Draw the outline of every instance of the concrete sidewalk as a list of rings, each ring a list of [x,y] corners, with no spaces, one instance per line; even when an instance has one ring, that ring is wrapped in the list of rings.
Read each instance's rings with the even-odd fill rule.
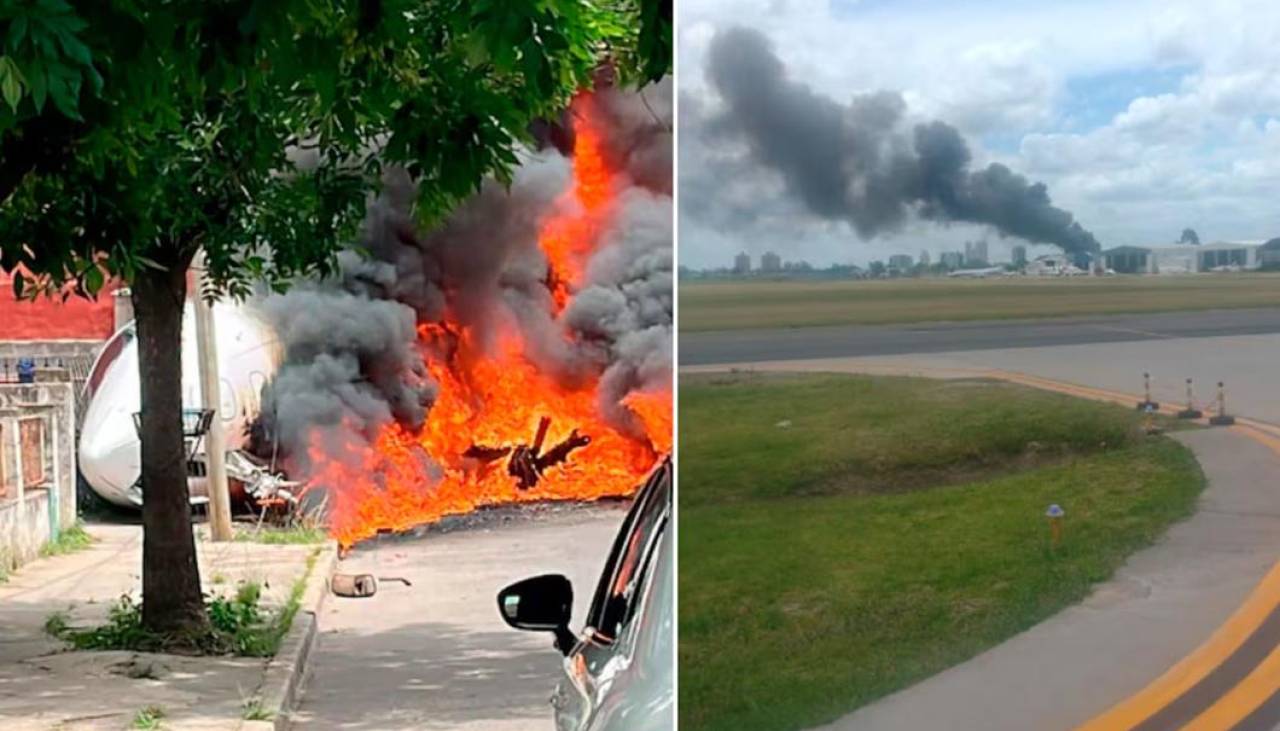
[[[127,593],[137,598],[141,585],[141,527],[128,525],[92,524],[85,527],[96,540],[91,547],[70,555],[40,559],[24,566],[0,587],[0,729],[97,729],[117,731],[129,727],[138,711],[150,705],[164,710],[163,729],[231,729],[240,727],[246,701],[257,695],[266,665],[266,659],[225,657],[203,658],[124,652],[71,652],[44,631],[45,622],[55,612],[64,612],[71,626],[88,626],[104,622],[110,605]],[[307,560],[319,546],[242,543],[215,544],[198,539],[201,574],[206,593],[232,593],[240,581],[256,581],[263,585],[263,604],[270,607],[283,605],[296,581],[305,575]]]
[[[1157,544],[1132,556],[1111,580],[1097,587],[1089,598],[976,657],[840,719],[824,729],[981,729],[985,730],[1071,729],[1137,692],[1202,643],[1239,607],[1280,555],[1280,512],[1274,496],[1274,476],[1280,473],[1280,457],[1266,447],[1234,431],[1213,429],[1179,433],[1174,437],[1192,449],[1209,479],[1195,515],[1171,528]]]

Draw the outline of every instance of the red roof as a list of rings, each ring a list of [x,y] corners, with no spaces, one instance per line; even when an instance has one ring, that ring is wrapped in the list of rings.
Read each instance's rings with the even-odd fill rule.
[[[71,339],[106,340],[114,331],[114,305],[112,292],[104,289],[96,301],[73,296],[62,302],[60,298],[41,297],[34,301],[16,300],[13,293],[12,277],[0,271],[0,341],[25,340],[48,340]]]

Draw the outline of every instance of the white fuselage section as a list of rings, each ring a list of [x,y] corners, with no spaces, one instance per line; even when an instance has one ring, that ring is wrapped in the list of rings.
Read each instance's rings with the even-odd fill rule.
[[[133,323],[127,324],[108,341],[93,366],[82,397],[88,401],[80,432],[79,469],[90,487],[103,498],[119,506],[139,507],[143,499],[137,482],[141,471],[140,443],[133,417],[141,408],[137,341]],[[276,371],[284,353],[273,330],[247,307],[219,302],[213,306],[221,403],[217,411],[226,435],[228,451],[238,449],[246,442],[247,428],[259,415],[262,389]],[[193,307],[189,301],[184,313],[182,344],[182,385],[184,409],[205,408],[199,377]]]

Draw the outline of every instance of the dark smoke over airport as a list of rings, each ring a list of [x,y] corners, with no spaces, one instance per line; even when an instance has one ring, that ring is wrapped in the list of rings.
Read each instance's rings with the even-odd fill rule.
[[[722,29],[711,42],[707,78],[726,106],[723,111],[706,120],[710,133],[746,142],[751,161],[779,173],[787,188],[810,212],[824,219],[847,221],[864,240],[900,228],[912,215],[941,223],[962,222],[991,226],[1002,235],[1058,246],[1067,253],[1096,252],[1100,247],[1094,236],[1080,225],[1069,211],[1053,206],[1046,188],[998,163],[972,171],[970,150],[956,128],[940,121],[918,124],[908,130],[904,121],[907,106],[899,93],[886,91],[857,95],[845,106],[790,77],[763,33],[745,28]]]

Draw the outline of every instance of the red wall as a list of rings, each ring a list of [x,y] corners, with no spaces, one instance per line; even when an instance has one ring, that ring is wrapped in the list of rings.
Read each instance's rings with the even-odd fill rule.
[[[64,303],[58,298],[51,299],[42,297],[35,301],[19,301],[14,298],[11,276],[0,272],[0,341],[73,339],[106,340],[114,331],[114,303],[112,293],[106,290],[94,301],[72,296]]]

